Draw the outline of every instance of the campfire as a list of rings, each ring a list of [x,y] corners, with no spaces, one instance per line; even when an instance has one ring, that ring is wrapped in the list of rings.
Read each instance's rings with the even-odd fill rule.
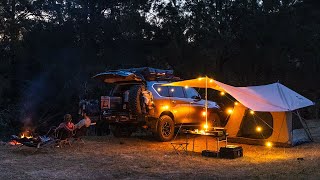
[[[33,138],[32,133],[30,130],[26,130],[19,135],[20,136],[12,135],[12,140],[9,142],[7,142],[11,145],[21,145],[21,142],[18,141],[24,140],[28,140]]]
[[[19,137],[22,138],[26,138],[29,139],[34,137],[31,135],[26,135],[25,133],[21,133],[23,134]]]

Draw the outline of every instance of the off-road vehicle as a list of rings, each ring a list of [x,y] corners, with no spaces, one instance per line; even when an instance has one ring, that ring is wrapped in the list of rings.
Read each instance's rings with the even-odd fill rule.
[[[205,100],[202,100],[198,92],[193,87],[171,87],[162,85],[170,82],[180,80],[180,78],[173,76],[173,70],[164,70],[145,67],[141,68],[124,69],[109,71],[97,74],[93,78],[101,80],[105,83],[112,83],[114,87],[109,95],[105,95],[101,96],[101,117],[100,121],[105,121],[109,123],[111,131],[115,136],[131,135],[132,132],[136,131],[139,126],[149,130],[161,141],[169,141],[173,139],[176,128],[201,128],[204,124],[206,120],[205,116],[208,115],[208,121],[211,125],[220,126],[219,107],[214,101],[208,101],[208,109],[207,115],[205,110]]]

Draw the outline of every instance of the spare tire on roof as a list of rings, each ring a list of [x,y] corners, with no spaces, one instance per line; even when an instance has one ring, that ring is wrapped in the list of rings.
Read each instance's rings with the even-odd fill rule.
[[[130,88],[129,97],[129,109],[133,115],[139,115],[143,113],[142,102],[143,104],[142,95],[142,91],[146,88],[142,85],[135,85]]]

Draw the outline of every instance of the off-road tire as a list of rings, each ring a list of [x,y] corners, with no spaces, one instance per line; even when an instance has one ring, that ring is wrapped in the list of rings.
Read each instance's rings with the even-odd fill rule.
[[[117,125],[110,125],[110,129],[114,137],[130,137],[133,132],[130,129],[126,128],[123,126],[119,124],[115,124]]]
[[[135,85],[131,87],[129,93],[129,99],[128,106],[129,104],[129,109],[133,115],[138,115],[142,114],[142,104],[141,106],[142,100],[142,90],[143,92],[144,86],[142,85]]]
[[[164,115],[160,117],[158,121],[157,126],[156,136],[158,140],[163,142],[172,140],[174,136],[175,129],[174,122],[170,116]]]

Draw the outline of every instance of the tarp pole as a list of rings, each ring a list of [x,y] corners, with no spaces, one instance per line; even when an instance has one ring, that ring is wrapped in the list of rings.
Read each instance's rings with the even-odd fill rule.
[[[206,99],[205,104],[206,118],[206,128],[207,126],[206,131],[208,127],[207,120],[208,122],[208,112],[207,111],[208,107],[208,103],[207,100],[208,102],[207,98],[208,100],[207,93],[207,82],[208,84],[207,80],[208,78],[206,75],[206,86],[205,93]]]

